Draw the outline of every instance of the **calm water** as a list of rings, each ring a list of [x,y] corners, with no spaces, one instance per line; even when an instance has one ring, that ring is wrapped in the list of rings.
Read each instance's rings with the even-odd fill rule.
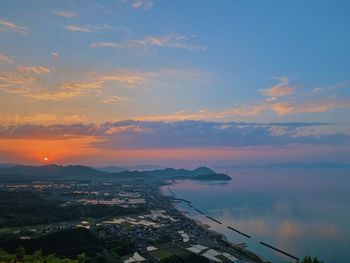
[[[192,202],[194,206],[207,214],[221,221],[223,226],[219,225],[194,211],[185,205],[180,205],[182,209],[186,209],[189,216],[199,220],[206,224],[210,225],[212,229],[225,234],[232,242],[246,242],[251,250],[274,262],[291,262],[291,259],[274,252],[260,245],[259,240],[268,243],[299,257],[308,254],[316,256],[328,263],[350,263],[350,172],[338,170],[317,171],[313,170],[272,170],[263,172],[252,170],[240,170],[229,173],[233,180],[227,183],[217,182],[206,182],[182,181],[170,187],[178,196]],[[228,224],[252,236],[252,239],[248,239],[227,229]],[[167,192],[165,187],[163,192]]]

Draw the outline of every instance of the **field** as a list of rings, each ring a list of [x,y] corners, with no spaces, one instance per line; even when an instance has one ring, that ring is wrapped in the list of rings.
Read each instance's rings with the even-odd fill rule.
[[[185,249],[180,247],[173,244],[169,244],[165,246],[163,246],[157,250],[151,252],[151,255],[155,257],[160,260],[166,258],[176,255],[180,257],[184,258],[190,255],[192,253],[189,251],[185,250]]]

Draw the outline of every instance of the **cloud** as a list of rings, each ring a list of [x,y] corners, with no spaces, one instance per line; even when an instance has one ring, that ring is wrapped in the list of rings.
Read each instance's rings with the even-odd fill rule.
[[[0,116],[0,119],[2,123],[40,123],[55,122],[59,120],[55,114],[41,113],[35,113],[37,114],[25,115],[14,115]]]
[[[111,42],[94,42],[96,43],[92,43],[91,46],[92,48],[101,47],[117,48],[121,47],[120,44]]]
[[[0,131],[0,138],[23,139],[47,139],[54,140],[61,139],[59,140],[88,136],[93,136],[93,134],[98,135],[98,129],[95,125],[91,124],[58,124],[48,125],[24,124],[19,125],[1,126]]]
[[[20,95],[24,97],[32,98],[40,100],[59,100],[71,98],[84,95],[92,90],[100,90],[102,87],[99,81],[86,82],[81,81],[57,83],[51,82],[48,80],[51,78],[55,78],[55,74],[46,74],[52,72],[49,68],[42,66],[37,66],[31,67],[25,66],[27,67],[18,67],[15,72],[0,72],[0,90],[10,93]],[[46,78],[42,78],[38,76],[44,74],[51,75]]]
[[[56,52],[51,52],[51,54],[54,60],[55,58],[56,60],[60,58],[59,54]]]
[[[17,71],[23,73],[29,73],[40,74],[49,73],[51,72],[50,68],[49,68],[45,66],[21,66],[17,68]]]
[[[124,69],[118,69],[113,72],[109,74],[106,74],[100,77],[100,78],[103,82],[114,81],[122,83],[129,85],[135,85],[140,83],[144,81],[149,78],[153,78],[158,76],[158,74],[154,72],[143,72],[135,71]]]
[[[204,109],[196,111],[179,111],[174,113],[168,114],[153,115],[141,116],[135,119],[150,121],[169,121],[192,120],[227,120],[239,117],[256,117],[264,113],[271,112],[280,115],[302,114],[309,113],[321,113],[337,109],[343,109],[350,108],[350,100],[340,99],[329,97],[331,98],[323,98],[311,101],[301,102],[282,101],[280,102],[267,102],[263,101],[260,103],[250,104],[220,109]]]
[[[76,123],[85,122],[87,119],[85,115],[59,115],[51,113],[35,113],[33,114],[29,114],[25,115],[21,114],[9,115],[4,115],[0,116],[0,119],[1,123],[9,125],[15,125],[19,123],[24,124],[35,124],[39,123],[43,124],[56,123]]]
[[[280,81],[278,84],[266,89],[262,89],[261,91],[264,95],[265,96],[274,98],[279,97],[287,96],[292,94],[296,91],[295,90],[294,88],[289,86],[289,81],[287,77],[277,77],[276,79]]]
[[[72,18],[80,16],[78,14],[78,13],[70,11],[59,10],[56,10],[52,11],[53,14],[57,16],[60,16],[66,18]]]
[[[97,93],[101,93],[106,86],[115,83],[120,87],[127,88],[151,87],[174,80],[192,82],[211,83],[213,78],[213,74],[193,69],[163,69],[156,71],[138,71],[126,69],[116,69],[109,72],[86,72],[79,78],[75,76],[69,80],[66,75],[60,75],[60,71],[56,71],[45,66],[18,66],[15,72],[0,72],[0,90],[25,97],[41,100],[48,100],[55,101],[71,99],[78,97],[82,97]],[[183,110],[168,114],[162,114],[142,116],[135,118],[139,120],[157,121],[161,120],[166,121],[193,120],[216,120],[226,121],[234,119],[238,117],[256,117],[262,114],[271,112],[280,115],[285,115],[311,113],[321,113],[337,109],[341,109],[350,108],[350,100],[345,97],[337,98],[336,96],[327,94],[324,96],[321,91],[315,94],[311,88],[309,93],[301,94],[297,93],[292,96],[280,96],[273,100],[263,100],[252,103],[219,109],[203,109],[195,111],[191,111]],[[114,94],[109,97],[101,100],[104,103],[111,103],[129,99]],[[280,87],[285,86],[286,80],[276,86]],[[61,83],[60,79],[66,80]]]
[[[146,85],[151,85],[155,80],[164,82],[170,79],[174,79],[190,81],[207,81],[211,77],[209,73],[188,69],[164,69],[157,71],[137,71],[126,69],[116,69],[109,72],[86,72],[79,78],[74,75],[70,81],[66,75],[61,75],[61,71],[52,69],[44,66],[21,66],[16,68],[16,72],[0,72],[0,90],[25,97],[41,100],[50,100],[54,101],[63,100],[86,96],[95,93],[99,93],[103,90],[105,86],[111,83],[116,83],[119,87],[128,88],[132,88],[139,87],[141,84]],[[105,100],[110,102],[115,101],[122,98],[116,95],[115,98]],[[61,83],[60,79],[66,80]]]
[[[229,108],[218,110],[204,109],[196,111],[180,111],[170,114],[153,115],[143,116],[135,118],[139,120],[152,121],[172,121],[195,120],[221,120],[228,119],[234,117],[241,116],[246,117],[250,117],[258,115],[267,109],[264,105],[252,105],[250,106],[242,106]]]
[[[12,31],[25,35],[29,35],[27,31],[27,28],[22,26],[17,25],[9,21],[0,19],[0,32],[3,31]]]
[[[99,125],[93,124],[64,124],[46,125],[23,124],[4,126],[0,126],[0,138],[13,138],[11,139],[28,138],[62,140],[73,138],[93,137],[99,139],[90,146],[92,147],[106,149],[158,149],[181,148],[244,148],[251,147],[255,148],[264,147],[284,147],[290,145],[350,145],[350,135],[343,133],[334,133],[322,134],[318,133],[317,127],[331,125],[326,123],[253,123],[188,121],[167,122],[127,120],[116,122],[107,122]],[[300,132],[303,130],[308,130],[308,133]]]
[[[109,25],[93,26],[88,26],[72,25],[68,25],[63,27],[69,31],[75,32],[79,32],[90,33],[90,32],[94,33],[98,33],[102,32],[106,30],[112,29],[113,27]]]
[[[0,53],[0,63],[13,63],[13,58]]]
[[[129,4],[132,8],[137,9],[143,9],[148,10],[152,8],[154,4],[154,1],[150,0],[123,0],[123,3],[125,3]]]
[[[289,114],[308,113],[320,113],[325,112],[336,109],[342,109],[350,107],[350,100],[345,100],[332,98],[328,98],[320,101],[314,101],[299,103],[286,102],[272,103],[270,106],[271,109],[278,114],[283,115]]]
[[[124,42],[117,43],[113,42],[96,42],[91,44],[92,48],[100,47],[119,48],[138,48],[146,51],[153,47],[171,48],[193,50],[206,50],[206,47],[194,44],[188,42],[197,36],[193,35],[188,36],[184,35],[180,35],[175,33],[171,33],[166,35],[160,36],[146,36],[145,38],[136,40],[131,40]]]
[[[312,91],[312,93],[318,93],[323,91],[323,87],[316,87],[318,88],[314,88]]]
[[[123,101],[127,101],[132,99],[124,97],[116,96],[111,96],[109,97],[108,97],[102,100],[103,103],[113,103]]]

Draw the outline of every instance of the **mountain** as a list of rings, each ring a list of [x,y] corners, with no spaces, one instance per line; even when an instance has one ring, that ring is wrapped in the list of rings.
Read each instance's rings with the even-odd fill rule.
[[[161,170],[145,171],[126,171],[114,174],[112,175],[116,178],[136,178],[165,180],[172,179],[176,179],[180,180],[184,179],[197,180],[216,180],[223,181],[221,180],[227,181],[232,179],[228,175],[224,174],[218,174],[214,171],[206,167],[200,167],[193,170],[166,168]]]
[[[228,181],[232,180],[231,177],[225,174],[219,173],[221,174],[214,173],[210,173],[212,174],[204,174],[195,176],[189,179],[194,180],[208,180],[213,181],[211,180],[222,181]]]
[[[17,181],[24,182],[36,181],[59,180],[89,180],[93,179],[97,177],[109,176],[109,174],[86,166],[76,165],[69,165],[67,166],[53,165],[35,166],[15,165],[17,166],[10,167],[0,168],[0,181],[17,182]]]
[[[233,165],[221,166],[217,166],[214,168],[221,169],[322,169],[320,170],[327,169],[350,169],[350,163],[346,163],[326,162],[311,162],[307,163],[282,163],[260,164],[251,164]]]
[[[7,163],[2,163],[4,164],[0,164],[0,168],[7,168],[11,167],[16,166],[15,164]]]
[[[127,169],[122,167],[114,166],[107,166],[105,167],[101,167],[95,168],[96,170],[109,173],[117,173],[129,170]]]
[[[148,171],[161,170],[165,168],[163,167],[162,167],[154,165],[137,165],[133,166],[129,166],[125,167],[128,171]]]
[[[213,174],[215,174],[215,172],[209,168],[207,167],[199,167],[193,170],[192,171],[193,174],[198,175]]]
[[[123,167],[119,166],[112,166],[100,167],[94,168],[97,170],[110,173],[117,173],[125,171],[148,171],[161,170],[165,168],[163,167],[152,165],[137,165],[135,166],[127,166]]]
[[[107,173],[99,171],[87,166],[77,165],[70,165],[66,166],[54,165],[34,166],[31,166],[15,165],[17,166],[7,167],[0,169],[0,174],[13,174],[34,175],[57,176],[68,175],[73,174],[77,176],[84,175],[103,175]]]
[[[206,167],[200,167],[193,170],[167,168],[160,170],[147,171],[144,173],[150,174],[157,177],[164,178],[179,178],[184,177],[189,178],[200,175],[210,174],[214,174],[216,173],[212,170]]]
[[[64,180],[91,180],[102,179],[100,180],[127,179],[136,178],[164,180],[173,179],[181,179],[210,180],[227,180],[227,178],[222,175],[217,174],[212,170],[206,167],[200,167],[193,170],[179,169],[168,168],[160,170],[146,171],[129,171],[109,172],[98,170],[87,166],[77,165],[69,165],[67,166],[55,165],[33,166],[18,165],[11,167],[0,167],[0,182],[24,182],[41,181]],[[109,171],[115,171],[119,167],[109,167]]]

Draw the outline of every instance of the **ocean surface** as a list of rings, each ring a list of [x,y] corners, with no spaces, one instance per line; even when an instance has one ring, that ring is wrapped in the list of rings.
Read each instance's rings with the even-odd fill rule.
[[[291,259],[259,244],[261,240],[300,258],[306,255],[316,256],[327,263],[350,263],[350,170],[313,170],[272,169],[263,171],[255,169],[243,169],[233,171],[224,171],[232,177],[232,181],[226,182],[203,182],[186,180],[176,182],[169,187],[178,197],[191,201],[193,206],[224,224],[220,225],[197,212],[184,203],[179,204],[179,208],[185,210],[188,216],[209,225],[211,229],[224,234],[231,241],[237,243],[245,242],[250,250],[273,262],[296,262]],[[251,240],[230,230],[225,226],[231,226],[252,236]],[[163,193],[169,194],[167,187],[163,187]]]

